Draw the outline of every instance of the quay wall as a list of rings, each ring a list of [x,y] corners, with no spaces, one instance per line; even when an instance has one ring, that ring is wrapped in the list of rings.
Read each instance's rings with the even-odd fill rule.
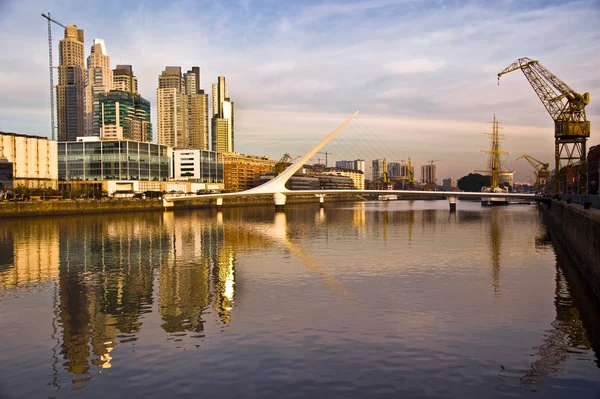
[[[112,199],[110,200],[63,200],[41,201],[0,201],[0,218],[17,217],[63,215],[101,213],[139,212],[148,211],[163,211],[163,204],[161,199]],[[269,195],[264,196],[229,198],[224,196],[223,207],[231,207],[261,205],[273,206],[273,198]],[[208,208],[215,207],[214,199],[210,200],[197,199],[192,201],[180,202],[175,202],[172,210],[183,209]],[[286,204],[318,203],[318,198],[313,195],[307,196],[291,196],[287,198]],[[325,202],[357,201],[362,199],[355,195],[346,195],[342,196],[327,196]]]
[[[548,206],[541,205],[543,216],[552,234],[560,240],[568,250],[578,266],[580,271],[599,300],[600,300],[600,210],[594,209],[585,209],[581,205],[564,203],[558,200],[552,200]]]

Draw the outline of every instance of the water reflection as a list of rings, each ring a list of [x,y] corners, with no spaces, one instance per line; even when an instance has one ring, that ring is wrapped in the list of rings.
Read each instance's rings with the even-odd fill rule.
[[[46,286],[52,298],[52,317],[51,339],[54,344],[51,360],[44,358],[39,363],[52,364],[52,375],[46,369],[42,379],[57,388],[92,390],[91,377],[108,368],[114,373],[131,365],[134,350],[147,345],[148,336],[158,337],[161,352],[196,346],[209,352],[217,340],[205,344],[206,339],[218,337],[254,338],[240,325],[249,319],[283,342],[295,341],[290,331],[298,331],[298,325],[264,326],[260,306],[268,302],[261,292],[243,287],[264,287],[272,283],[286,285],[293,302],[284,295],[277,297],[279,317],[271,317],[278,324],[290,314],[304,316],[318,326],[318,314],[308,313],[317,309],[334,309],[357,320],[341,320],[309,333],[334,343],[350,336],[349,344],[363,347],[360,356],[384,356],[400,347],[407,357],[432,354],[421,342],[430,338],[433,346],[441,344],[427,327],[405,326],[406,312],[425,317],[433,314],[450,335],[470,334],[473,324],[489,322],[482,314],[469,314],[467,321],[452,331],[454,313],[459,319],[462,312],[442,302],[457,280],[475,282],[468,290],[456,290],[450,302],[470,301],[461,295],[487,296],[495,304],[510,305],[511,261],[517,256],[509,250],[517,243],[524,252],[537,248],[540,257],[556,247],[556,274],[554,278],[554,302],[546,301],[556,315],[550,326],[545,321],[532,355],[537,356],[528,369],[522,361],[518,371],[508,367],[502,373],[516,384],[539,385],[547,376],[560,372],[569,358],[582,356],[592,347],[599,354],[600,314],[569,271],[576,270],[548,233],[530,234],[526,227],[538,221],[536,213],[522,213],[517,240],[511,230],[514,217],[502,210],[461,210],[448,216],[446,209],[417,209],[422,203],[405,205],[358,204],[347,208],[290,207],[285,213],[263,208],[228,209],[224,212],[196,211],[107,216],[92,216],[3,222],[0,226],[0,292],[5,296]],[[247,260],[255,255],[286,262],[285,267],[250,271]],[[467,363],[463,348],[443,350]],[[406,367],[399,358],[384,360],[393,367]],[[237,347],[225,356],[232,358],[245,348]],[[503,298],[500,298],[500,267],[503,271]],[[476,342],[487,334],[474,328]],[[307,294],[296,288],[296,282],[312,291]],[[481,284],[477,281],[477,271],[483,265]],[[407,346],[417,343],[408,349],[397,343],[400,336]],[[275,280],[269,280],[268,272],[280,273]],[[415,328],[423,337],[421,341],[414,340]],[[536,314],[530,320],[515,322],[536,324]],[[468,248],[476,255],[459,255]],[[298,300],[306,301],[306,309],[298,305]],[[285,347],[276,355],[285,357]],[[504,310],[497,307],[498,319]],[[267,297],[280,293],[274,290]]]

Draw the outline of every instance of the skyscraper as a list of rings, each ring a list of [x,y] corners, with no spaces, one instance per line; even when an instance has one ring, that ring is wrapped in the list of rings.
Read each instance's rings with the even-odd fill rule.
[[[384,170],[383,167],[383,159],[376,159],[372,160],[372,179],[373,181],[382,179]]]
[[[234,152],[234,103],[230,101],[228,93],[228,88],[225,82],[225,76],[218,76],[218,83],[212,85],[213,116],[212,119],[212,150],[224,153]]]
[[[424,183],[431,183],[435,184],[437,179],[436,178],[436,165],[434,164],[427,164],[421,166],[421,182]]]
[[[76,137],[84,134],[85,83],[84,31],[80,29],[75,25],[70,25],[65,28],[64,38],[59,42],[60,63],[58,69],[57,104],[58,141],[75,141]]]
[[[170,146],[176,148],[185,148],[188,144],[187,134],[185,125],[186,119],[186,106],[185,102],[183,81],[181,73],[181,67],[173,66],[167,66],[158,78],[157,101],[157,121],[158,143]]]
[[[131,65],[118,65],[113,71],[113,88],[116,90],[126,91],[134,94],[138,94],[138,83],[137,78],[134,74]]]
[[[192,149],[208,150],[208,95],[200,87],[200,67],[194,66],[183,75],[185,92],[186,112],[186,134],[188,142],[186,146]]]
[[[400,171],[401,167],[400,163],[396,162],[389,162],[387,165],[387,173],[389,177],[397,177],[401,176]]]
[[[87,61],[85,108],[85,136],[100,136],[100,108],[99,95],[104,94],[111,90],[113,86],[113,72],[110,68],[110,58],[107,54],[104,40],[100,39],[94,39],[90,54]]]

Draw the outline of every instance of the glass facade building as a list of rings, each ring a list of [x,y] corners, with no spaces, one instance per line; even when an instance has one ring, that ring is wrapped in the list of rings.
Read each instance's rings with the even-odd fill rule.
[[[125,180],[167,181],[169,177],[169,161],[167,146],[150,143],[125,140],[103,141],[58,142],[58,181],[82,181]]]
[[[0,191],[13,189],[13,163],[8,161],[6,158],[0,158]]]
[[[149,101],[138,95],[124,91],[116,90],[112,90],[107,93],[99,94],[99,98],[101,114],[100,122],[101,132],[101,136],[105,139],[119,139],[152,142],[151,106]]]

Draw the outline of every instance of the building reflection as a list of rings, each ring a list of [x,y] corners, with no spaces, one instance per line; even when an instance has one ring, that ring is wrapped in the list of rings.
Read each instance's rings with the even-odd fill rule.
[[[17,288],[26,285],[47,282],[57,278],[59,270],[58,231],[57,224],[47,220],[41,220],[35,224],[28,221],[13,220],[3,223],[4,228],[0,230],[0,277],[0,289]]]
[[[562,243],[547,231],[536,238],[536,246],[544,246],[551,243],[556,254],[555,303],[556,317],[547,331],[542,342],[536,349],[536,355],[540,358],[532,363],[530,368],[520,379],[521,383],[526,384],[539,385],[543,383],[542,377],[551,373],[562,372],[561,368],[556,366],[566,361],[571,356],[583,355],[592,348],[596,356],[596,363],[600,368],[600,359],[598,355],[600,351],[600,311],[588,285],[577,270],[578,266],[573,260]]]

